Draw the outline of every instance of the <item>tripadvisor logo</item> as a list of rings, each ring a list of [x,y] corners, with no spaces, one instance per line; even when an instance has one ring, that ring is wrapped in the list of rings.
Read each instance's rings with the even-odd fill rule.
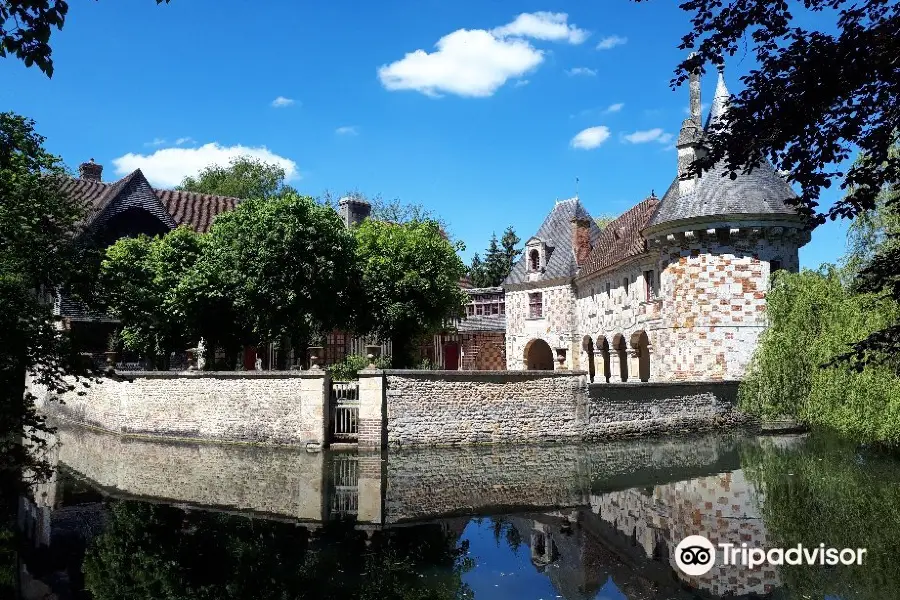
[[[778,566],[783,565],[861,565],[867,550],[863,548],[828,548],[822,543],[817,547],[805,547],[801,544],[790,548],[773,548],[766,550],[759,548],[751,548],[744,542],[740,546],[730,543],[719,543],[721,564],[726,566],[739,565],[752,569],[765,564]],[[687,575],[698,576],[707,573],[716,564],[716,548],[705,536],[693,535],[685,538],[676,546],[675,561],[679,569]]]

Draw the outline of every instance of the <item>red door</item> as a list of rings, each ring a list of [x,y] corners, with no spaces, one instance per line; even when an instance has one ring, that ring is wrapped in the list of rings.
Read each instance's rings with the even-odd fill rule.
[[[447,370],[459,370],[459,346],[457,342],[447,342],[443,345],[444,369]]]
[[[256,346],[244,346],[243,364],[243,368],[247,371],[251,371],[256,369],[255,361],[256,361]]]

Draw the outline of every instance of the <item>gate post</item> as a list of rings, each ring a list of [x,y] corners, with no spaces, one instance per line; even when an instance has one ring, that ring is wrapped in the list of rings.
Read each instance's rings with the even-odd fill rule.
[[[316,443],[323,446],[328,444],[328,429],[330,417],[330,401],[331,385],[329,372],[322,370],[307,370],[300,373],[301,385],[300,409],[302,421],[307,439],[302,441]]]
[[[358,372],[359,384],[359,408],[358,447],[376,448],[380,449],[386,447],[386,413],[385,378],[384,371],[379,369],[366,369]]]

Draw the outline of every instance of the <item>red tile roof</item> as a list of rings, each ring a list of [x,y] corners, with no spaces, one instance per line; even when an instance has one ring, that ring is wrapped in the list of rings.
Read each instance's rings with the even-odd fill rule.
[[[582,276],[606,269],[626,259],[640,255],[646,251],[646,243],[640,232],[647,226],[654,214],[659,204],[659,198],[651,196],[630,209],[610,223],[604,228],[586,263],[578,275]]]

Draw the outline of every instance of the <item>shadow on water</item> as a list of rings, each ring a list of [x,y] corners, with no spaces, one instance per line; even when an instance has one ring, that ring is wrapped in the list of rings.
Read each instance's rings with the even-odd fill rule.
[[[580,446],[492,447],[392,451],[386,454],[318,453],[280,449],[139,441],[63,427],[54,454],[59,474],[21,501],[18,520],[30,543],[21,554],[20,585],[26,598],[166,599],[223,598],[308,598],[487,599],[814,598],[869,599],[900,598],[900,572],[894,560],[900,553],[900,462],[815,436],[761,437],[717,436],[620,442]],[[705,575],[686,576],[674,564],[675,547],[685,536],[700,534],[717,543],[747,544],[751,547],[831,546],[869,549],[863,566],[761,566],[754,569],[717,562]]]

